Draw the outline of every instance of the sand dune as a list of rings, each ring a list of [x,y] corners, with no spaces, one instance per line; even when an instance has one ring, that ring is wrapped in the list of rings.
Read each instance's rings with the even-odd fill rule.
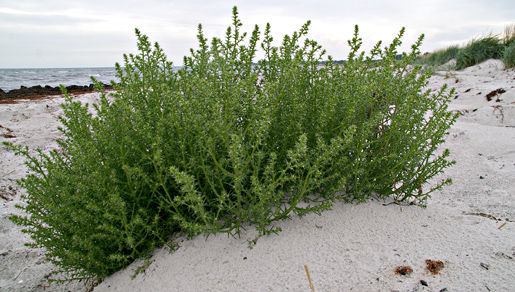
[[[251,229],[236,239],[221,235],[178,240],[180,247],[172,254],[165,248],[156,250],[147,269],[131,280],[131,276],[142,261],[136,262],[104,280],[94,291],[311,291],[304,266],[308,267],[313,286],[318,291],[447,291],[515,291],[515,111],[515,69],[505,70],[501,61],[490,60],[461,71],[440,71],[430,79],[429,88],[438,89],[446,82],[457,91],[449,109],[462,113],[442,148],[449,148],[456,164],[435,180],[452,177],[454,183],[433,194],[426,209],[414,206],[403,206],[380,201],[372,201],[358,205],[339,203],[321,216],[313,214],[278,223],[283,230],[280,234],[262,237],[251,250],[246,242],[257,234]],[[13,155],[4,145],[0,147],[0,290],[28,291],[63,290],[79,291],[88,288],[84,283],[48,284],[46,278],[55,267],[45,261],[42,250],[35,250],[22,246],[29,239],[7,217],[19,213],[14,207],[23,191],[16,186],[14,180],[27,174],[22,159]],[[55,139],[59,137],[57,116],[61,113],[62,96],[47,99],[23,101],[13,104],[0,104],[0,141],[8,141],[48,150],[56,147]],[[426,260],[442,261],[443,267],[436,276],[426,269]],[[414,271],[408,275],[395,274],[395,268],[407,265]],[[98,99],[98,94],[85,94],[77,98],[91,103]]]

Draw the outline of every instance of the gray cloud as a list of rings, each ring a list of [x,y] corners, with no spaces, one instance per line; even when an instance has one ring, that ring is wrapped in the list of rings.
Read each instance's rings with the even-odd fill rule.
[[[201,22],[208,37],[221,36],[231,21],[231,10],[236,1],[209,1],[194,0],[188,1],[154,0],[141,1],[129,0],[87,0],[70,1],[56,0],[36,1],[2,0],[0,4],[0,55],[9,57],[0,59],[0,67],[112,66],[126,52],[134,52],[136,46],[133,30],[137,26],[154,41],[158,41],[173,61],[180,63],[184,54],[188,54],[189,48],[196,46],[196,26]],[[489,32],[501,32],[504,25],[514,22],[515,6],[512,1],[448,0],[406,1],[347,1],[269,0],[257,1],[244,0],[236,2],[246,29],[250,31],[255,23],[262,27],[269,21],[277,41],[285,33],[289,33],[298,28],[308,19],[312,20],[311,37],[316,39],[336,58],[345,58],[347,53],[346,40],[352,37],[353,24],[359,24],[366,48],[382,38],[388,43],[403,25],[408,29],[405,38],[406,49],[423,32],[427,36],[422,51],[429,51],[454,43],[458,44],[473,37]]]
[[[99,21],[93,18],[83,17],[73,17],[65,15],[56,14],[40,15],[20,14],[4,13],[0,11],[0,26],[17,26],[21,25],[30,26],[50,26],[69,25],[73,25],[81,23],[89,23]]]

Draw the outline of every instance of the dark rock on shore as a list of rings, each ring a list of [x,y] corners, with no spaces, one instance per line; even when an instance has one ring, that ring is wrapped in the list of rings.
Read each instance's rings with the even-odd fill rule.
[[[45,96],[58,95],[62,94],[61,88],[57,86],[55,87],[48,86],[43,87],[39,85],[35,86],[29,87],[22,86],[18,89],[14,89],[7,92],[7,93],[0,89],[0,99],[10,99],[25,98],[41,96]],[[84,86],[76,85],[67,86],[66,88],[68,93],[72,94],[76,94],[92,92],[94,91],[94,84],[85,85]],[[103,84],[104,89],[108,90],[113,89],[112,85],[107,84]]]

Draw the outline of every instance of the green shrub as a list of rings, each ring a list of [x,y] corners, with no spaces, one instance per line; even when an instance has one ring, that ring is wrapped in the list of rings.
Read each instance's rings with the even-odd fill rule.
[[[456,68],[459,70],[479,63],[492,58],[497,59],[501,59],[503,55],[504,47],[499,38],[494,36],[489,36],[480,39],[471,41],[467,46],[463,48],[458,52],[457,59],[457,63]]]
[[[353,202],[362,202],[370,198],[386,198],[391,196],[398,201],[412,201],[422,205],[432,192],[451,180],[427,186],[427,181],[453,163],[447,160],[450,151],[436,152],[457,116],[446,111],[451,94],[445,87],[435,93],[424,89],[431,74],[411,65],[417,57],[423,36],[412,46],[412,52],[396,59],[404,30],[383,51],[379,42],[367,57],[359,51],[362,43],[356,26],[348,61],[342,66],[334,64],[330,57],[325,66],[318,66],[325,52],[317,42],[306,38],[309,22],[298,31],[284,38],[280,47],[273,46],[270,25],[266,27],[262,42],[257,25],[246,45],[247,35],[240,31],[241,23],[234,8],[233,25],[228,28],[224,39],[213,38],[209,45],[199,24],[199,48],[184,58],[184,67],[176,72],[157,43],[152,46],[147,37],[137,31],[139,55],[125,55],[125,66],[116,65],[120,84],[115,84],[116,92],[109,95],[102,93],[100,102],[91,109],[67,95],[60,129],[66,138],[58,141],[60,148],[47,153],[9,144],[16,153],[25,156],[32,173],[18,183],[28,191],[22,208],[28,215],[10,217],[15,222],[23,226],[34,242],[30,245],[45,248],[49,259],[71,279],[107,276],[169,241],[170,236],[179,232],[191,235],[224,232],[237,236],[243,226],[254,225],[261,235],[279,231],[274,222],[292,215],[325,210],[337,199]],[[256,51],[262,48],[265,58],[254,63]]]

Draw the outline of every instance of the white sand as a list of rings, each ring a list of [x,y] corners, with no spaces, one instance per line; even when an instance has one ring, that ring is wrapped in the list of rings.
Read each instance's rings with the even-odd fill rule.
[[[515,291],[515,160],[515,70],[503,70],[501,61],[491,61],[460,71],[440,72],[431,79],[430,87],[435,89],[446,83],[456,88],[457,99],[453,100],[450,109],[462,111],[463,115],[453,127],[444,147],[450,148],[452,157],[457,163],[434,181],[451,176],[455,183],[435,193],[425,209],[413,206],[382,205],[386,202],[373,201],[358,205],[336,203],[333,209],[318,216],[313,214],[279,223],[282,233],[261,238],[252,250],[248,248],[247,239],[253,239],[256,233],[251,229],[238,239],[220,235],[208,237],[199,236],[191,240],[179,240],[180,248],[171,254],[166,248],[156,250],[146,271],[131,279],[132,272],[143,263],[139,261],[104,280],[94,291],[310,291],[304,265],[308,267],[315,291],[439,291],[445,287],[450,291]],[[0,198],[0,290],[38,291],[49,290],[85,290],[84,283],[73,283],[62,286],[47,283],[45,276],[55,268],[44,260],[43,251],[25,248],[22,243],[29,239],[7,217],[20,211],[14,208],[21,192],[13,181],[25,175],[24,161],[0,145],[0,193],[11,195],[10,186],[16,191],[11,202]],[[57,121],[62,97],[0,106],[0,140],[49,149],[55,147]],[[432,275],[426,268],[425,259],[442,260],[445,266],[438,275]],[[408,265],[414,270],[410,276],[395,275],[395,267]],[[488,102],[485,97],[490,92],[502,87],[506,91]],[[79,99],[92,101],[99,97],[95,93],[79,96]],[[419,280],[425,280],[428,286],[423,286]],[[17,136],[4,139],[4,134]],[[478,214],[494,216],[489,218]]]

